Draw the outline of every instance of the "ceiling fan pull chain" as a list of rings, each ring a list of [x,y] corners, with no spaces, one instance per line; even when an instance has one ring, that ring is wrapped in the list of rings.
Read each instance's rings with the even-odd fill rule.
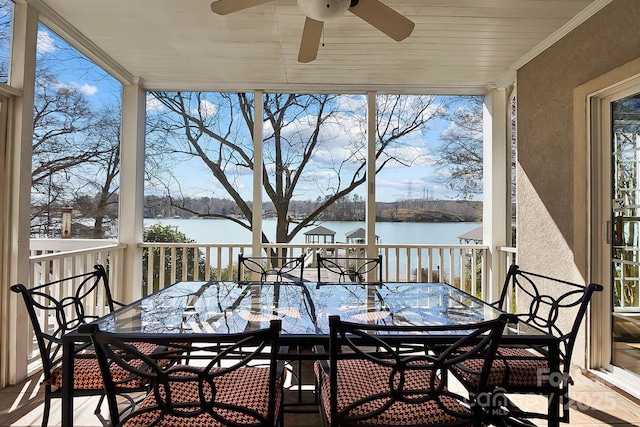
[[[325,47],[325,43],[324,38],[325,32],[323,27],[322,36],[322,47]]]

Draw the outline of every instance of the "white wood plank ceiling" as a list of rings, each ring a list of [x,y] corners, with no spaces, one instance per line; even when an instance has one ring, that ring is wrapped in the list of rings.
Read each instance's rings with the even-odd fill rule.
[[[305,17],[295,0],[278,0],[225,16],[215,15],[210,8],[211,0],[26,0],[41,11],[43,23],[67,38],[74,34],[81,39],[76,45],[124,81],[142,80],[145,88],[167,90],[217,90],[356,91],[377,90],[399,92],[466,93],[484,93],[487,87],[504,84],[512,79],[515,70],[558,38],[607,4],[611,0],[382,0],[385,4],[414,21],[416,25],[412,35],[402,42],[396,42],[349,12],[334,21],[325,24],[324,42],[314,63],[302,64],[296,61]]]

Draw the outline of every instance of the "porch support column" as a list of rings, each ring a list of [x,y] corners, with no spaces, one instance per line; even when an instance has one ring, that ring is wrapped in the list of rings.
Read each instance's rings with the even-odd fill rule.
[[[492,89],[485,95],[483,113],[483,138],[484,143],[483,168],[483,184],[484,192],[483,215],[483,243],[489,248],[486,262],[488,285],[488,289],[483,289],[483,295],[487,295],[488,302],[497,300],[499,290],[502,284],[496,282],[504,277],[505,265],[498,252],[498,248],[511,245],[507,243],[510,233],[510,222],[508,217],[510,198],[510,149],[507,136],[508,129],[507,106],[508,100],[507,91],[503,89]]]
[[[9,286],[16,283],[22,283],[30,287],[30,218],[31,170],[34,99],[38,14],[36,10],[28,4],[15,2],[14,13],[10,70],[11,85],[22,92],[22,96],[15,97],[9,120],[9,132],[7,132],[5,166],[7,182],[2,182],[3,187],[2,238],[2,274],[0,303],[2,308],[0,324],[1,348],[0,362],[2,370],[0,374],[0,386],[14,384],[27,376],[27,349],[31,336],[29,332],[29,321],[21,296],[9,291]]]
[[[377,111],[376,104],[376,92],[367,92],[367,135],[366,172],[366,190],[365,228],[366,248],[367,257],[375,257],[377,254],[375,226],[376,217],[375,198],[375,184],[376,178],[375,174],[376,168],[376,115]],[[368,273],[375,276],[376,271]]]
[[[121,154],[119,212],[119,242],[127,244],[123,262],[123,276],[119,282],[121,287],[118,291],[118,295],[123,302],[130,302],[142,298],[142,282],[143,278],[142,251],[138,246],[143,240],[144,182],[145,148],[146,93],[142,86],[142,82],[137,81],[134,85],[123,85]]]
[[[253,192],[252,217],[252,256],[261,256],[262,246],[262,209],[263,169],[263,155],[262,151],[263,129],[263,91],[255,91],[254,96],[254,127],[253,131],[254,139]]]

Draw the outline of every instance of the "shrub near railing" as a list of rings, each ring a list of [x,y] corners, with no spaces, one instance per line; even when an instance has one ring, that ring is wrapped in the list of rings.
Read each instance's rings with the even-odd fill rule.
[[[143,252],[143,296],[180,281],[237,280],[237,272],[233,261],[237,259],[239,253],[247,253],[250,249],[250,245],[232,244],[225,244],[171,243],[150,242],[138,244]]]

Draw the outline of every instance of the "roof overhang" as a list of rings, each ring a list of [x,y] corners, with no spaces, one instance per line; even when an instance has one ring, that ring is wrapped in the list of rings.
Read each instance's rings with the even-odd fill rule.
[[[142,83],[148,90],[250,91],[364,93],[370,91],[402,93],[461,94],[482,94],[491,88],[507,87],[514,82],[516,70],[603,7],[612,0],[496,1],[459,0],[453,3],[434,0],[382,0],[385,4],[414,21],[416,25],[412,35],[402,42],[394,41],[350,12],[325,25],[324,42],[315,61],[307,64],[298,63],[297,56],[305,17],[294,0],[278,0],[225,16],[216,15],[210,9],[211,0],[25,0],[41,11],[41,21],[125,84]]]

